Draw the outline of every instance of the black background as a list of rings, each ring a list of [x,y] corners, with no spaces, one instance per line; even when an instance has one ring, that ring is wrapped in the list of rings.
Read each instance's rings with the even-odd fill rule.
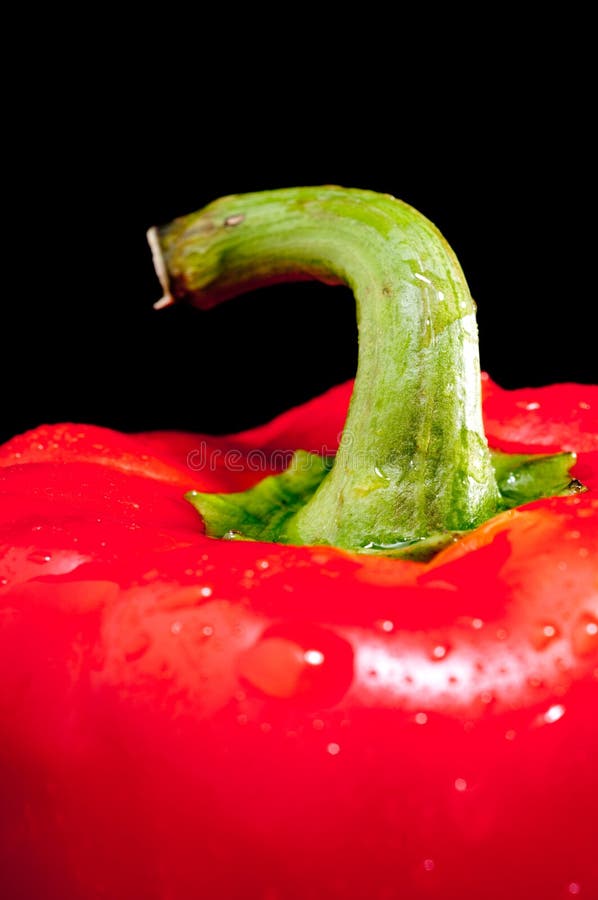
[[[216,87],[218,70],[199,71],[197,87],[180,100],[176,79],[158,92],[149,72],[127,79],[86,81],[82,100],[73,66],[39,84],[26,122],[21,121],[15,170],[6,170],[6,186],[18,189],[9,269],[17,282],[6,294],[0,374],[4,388],[2,438],[44,422],[76,419],[126,430],[165,428],[228,432],[257,423],[355,373],[356,343],[353,300],[346,290],[309,284],[273,288],[235,300],[207,314],[181,305],[156,313],[151,304],[160,294],[145,239],[146,228],[197,208],[222,194],[301,184],[336,183],[393,193],[418,208],[441,229],[457,253],[478,305],[482,366],[507,388],[566,380],[598,381],[592,313],[595,294],[591,117],[580,115],[573,84],[563,85],[559,73],[479,86],[473,76],[460,85],[398,84],[382,95],[362,85],[356,90],[335,74],[310,83],[277,83],[276,65],[268,63],[253,72],[237,72],[228,87]]]

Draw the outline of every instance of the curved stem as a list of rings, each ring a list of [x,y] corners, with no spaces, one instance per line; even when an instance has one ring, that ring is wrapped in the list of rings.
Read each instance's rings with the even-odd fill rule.
[[[312,279],[349,285],[355,295],[359,330],[359,359],[353,395],[335,465],[289,527],[289,539],[302,543],[326,543],[349,548],[386,545],[423,538],[441,532],[467,529],[490,517],[499,506],[499,495],[482,426],[479,360],[474,305],[456,257],[435,227],[413,208],[389,196],[337,187],[297,188],[226,197],[153,233],[154,254],[160,247],[159,266],[167,296],[186,297],[203,309],[252,288],[281,281]]]

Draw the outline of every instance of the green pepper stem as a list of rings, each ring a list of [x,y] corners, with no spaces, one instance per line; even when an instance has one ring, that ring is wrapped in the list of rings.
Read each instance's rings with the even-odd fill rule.
[[[444,532],[468,529],[490,517],[499,508],[499,494],[482,425],[480,374],[475,307],[456,257],[436,228],[413,208],[394,198],[372,192],[327,186],[278,190],[223,198],[152,233],[151,241],[166,298],[185,298],[204,309],[252,288],[283,281],[311,279],[349,286],[355,295],[359,333],[358,366],[351,403],[334,466],[292,522],[288,536],[297,543],[325,543],[352,549],[397,544]]]

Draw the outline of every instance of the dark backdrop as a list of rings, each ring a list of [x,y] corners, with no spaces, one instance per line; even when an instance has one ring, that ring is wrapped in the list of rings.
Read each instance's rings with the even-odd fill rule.
[[[207,314],[180,305],[157,313],[151,306],[160,293],[144,238],[147,227],[200,207],[221,194],[308,183],[337,183],[391,192],[418,208],[439,226],[459,256],[478,306],[482,364],[503,386],[535,385],[558,380],[598,381],[591,310],[594,303],[592,228],[589,219],[592,170],[589,124],[569,107],[568,97],[548,97],[542,107],[530,96],[514,105],[514,94],[454,95],[445,103],[437,102],[434,116],[416,102],[396,114],[362,99],[337,116],[314,94],[295,93],[282,102],[266,88],[232,100],[224,93],[201,99],[201,116],[187,106],[183,115],[166,112],[141,83],[104,94],[101,87],[84,103],[53,104],[40,87],[38,110],[42,123],[27,144],[34,157],[23,180],[16,241],[23,257],[17,268],[17,286],[4,306],[4,348],[0,365],[5,394],[1,427],[3,437],[45,421],[80,420],[128,430],[159,428],[230,431],[255,424],[353,374],[357,357],[353,302],[347,291],[309,284],[273,288],[231,302]]]

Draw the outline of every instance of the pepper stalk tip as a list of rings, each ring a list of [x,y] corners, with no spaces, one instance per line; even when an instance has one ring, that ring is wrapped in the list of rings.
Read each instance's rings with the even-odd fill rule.
[[[153,304],[153,308],[156,310],[162,309],[174,304],[175,301],[171,294],[167,294],[163,296]]]
[[[159,310],[174,304],[175,300],[170,291],[170,281],[166,265],[161,248],[158,230],[155,226],[148,229],[146,234],[148,243],[150,247],[155,271],[157,276],[164,291],[163,296],[152,305],[154,309]]]

